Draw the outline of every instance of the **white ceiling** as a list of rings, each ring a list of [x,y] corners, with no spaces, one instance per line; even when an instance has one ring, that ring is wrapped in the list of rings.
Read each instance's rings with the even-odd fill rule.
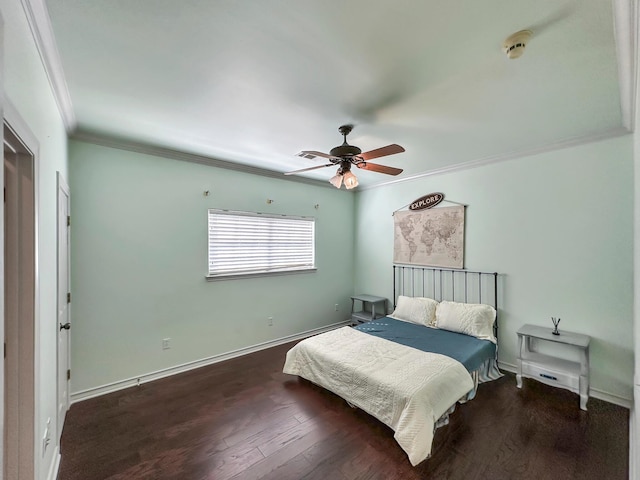
[[[47,4],[80,132],[139,142],[281,172],[314,166],[319,162],[294,156],[303,149],[327,152],[343,140],[336,129],[345,122],[357,125],[348,140],[365,151],[393,143],[404,145],[406,152],[374,161],[405,169],[400,178],[484,159],[504,157],[579,138],[602,135],[622,127],[622,119],[611,2],[600,0],[487,0],[371,2],[367,0],[216,0],[47,0]],[[505,36],[528,27],[535,32],[522,58],[509,61],[500,49]],[[361,185],[372,186],[395,178],[356,169]],[[305,173],[309,178],[330,179],[335,167]]]

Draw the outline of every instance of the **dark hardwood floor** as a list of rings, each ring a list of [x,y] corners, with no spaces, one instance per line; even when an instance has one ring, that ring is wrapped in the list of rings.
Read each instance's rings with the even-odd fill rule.
[[[480,386],[476,399],[455,409],[449,424],[436,432],[432,457],[414,468],[394,440],[392,430],[363,412],[349,407],[342,399],[306,381],[281,373],[285,353],[292,344],[288,344],[72,405],[62,436],[62,459],[58,480],[141,479],[167,480],[232,479],[325,479],[334,480],[357,479],[536,479],[607,479],[628,479],[628,410],[591,398],[588,412],[581,411],[575,394],[526,380],[522,390],[516,389],[514,375]]]

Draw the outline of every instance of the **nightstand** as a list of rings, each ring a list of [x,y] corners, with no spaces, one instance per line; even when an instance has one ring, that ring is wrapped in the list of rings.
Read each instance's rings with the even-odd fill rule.
[[[516,378],[518,388],[522,388],[522,377],[532,378],[549,385],[567,389],[580,395],[580,409],[586,410],[589,392],[589,349],[590,337],[586,335],[560,330],[560,335],[552,335],[552,329],[533,325],[524,325],[518,331],[519,350],[517,364],[518,370]],[[580,362],[576,362],[551,355],[540,353],[531,349],[531,339],[542,341],[553,342],[563,348],[572,349],[579,351]]]
[[[386,298],[371,295],[359,294],[351,297],[352,304],[351,315],[352,324],[355,325],[386,316]],[[356,311],[356,307],[360,307],[361,310]],[[356,304],[360,301],[360,305]]]

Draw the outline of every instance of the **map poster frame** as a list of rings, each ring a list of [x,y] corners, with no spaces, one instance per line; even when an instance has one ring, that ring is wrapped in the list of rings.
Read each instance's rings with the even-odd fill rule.
[[[465,207],[461,206],[441,207],[417,211],[407,210],[394,212],[394,254],[393,263],[400,264],[417,265],[460,269],[464,269]]]

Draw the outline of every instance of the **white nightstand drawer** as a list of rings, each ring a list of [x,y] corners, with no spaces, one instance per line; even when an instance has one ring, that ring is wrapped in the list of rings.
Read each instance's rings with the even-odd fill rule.
[[[558,372],[538,365],[526,363],[524,360],[522,366],[522,375],[532,378],[549,385],[567,388],[575,392],[577,392],[579,388],[579,376],[571,375],[564,372]]]

